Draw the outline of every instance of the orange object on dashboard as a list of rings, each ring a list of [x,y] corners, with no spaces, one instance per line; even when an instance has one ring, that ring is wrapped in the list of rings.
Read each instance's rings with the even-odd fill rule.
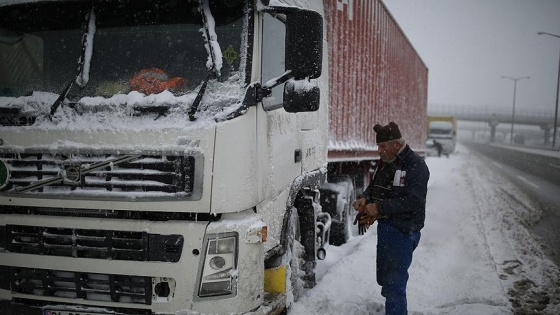
[[[162,69],[156,68],[149,68],[147,69],[143,69],[136,73],[130,80],[130,84],[131,90],[143,93],[147,95],[160,93],[166,90],[175,90],[185,86],[188,84],[188,80],[181,77],[176,77],[170,78]]]

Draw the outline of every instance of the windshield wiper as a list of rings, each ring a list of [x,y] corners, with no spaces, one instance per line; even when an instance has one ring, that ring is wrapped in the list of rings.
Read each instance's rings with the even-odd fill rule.
[[[221,60],[222,60],[220,47],[217,41],[217,36],[213,27],[211,29],[210,24],[214,27],[215,21],[210,10],[208,0],[201,0],[199,8],[202,17],[204,29],[203,37],[205,38],[206,46],[209,57],[211,61],[211,65],[208,70],[210,70],[204,81],[194,101],[189,110],[188,115],[190,121],[195,121],[198,108],[205,93],[208,83],[211,78],[220,78]]]
[[[207,86],[209,80],[213,77],[212,73],[208,73],[208,74],[203,83],[200,89],[197,94],[197,95],[190,108],[188,113],[189,119],[190,121],[194,121],[196,120],[196,116],[195,115],[197,112],[203,96],[204,96]]]
[[[77,73],[75,77],[65,88],[56,100],[51,106],[49,117],[52,121],[53,116],[68,94],[74,83],[76,83],[83,88],[87,83],[89,79],[89,64],[93,50],[93,37],[96,31],[95,24],[95,14],[93,4],[90,11],[87,15],[86,26],[82,38],[82,54],[78,61]]]
[[[211,61],[211,65],[208,70],[215,74],[215,78],[220,78],[221,74],[220,72],[222,64],[222,56],[221,49],[217,40],[217,35],[215,31],[215,24],[216,24],[209,7],[209,0],[201,0],[199,9],[202,16],[203,23],[204,27],[204,32],[203,34],[205,38],[207,51],[209,55]]]

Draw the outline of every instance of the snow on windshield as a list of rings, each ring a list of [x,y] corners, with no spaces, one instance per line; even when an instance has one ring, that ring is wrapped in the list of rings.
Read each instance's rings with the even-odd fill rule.
[[[36,119],[32,127],[49,129],[120,128],[190,128],[194,125],[188,121],[188,112],[209,72],[206,33],[210,34],[210,45],[213,49],[214,70],[219,70],[221,77],[210,80],[199,107],[196,125],[223,119],[240,108],[245,90],[246,47],[247,21],[243,3],[226,11],[214,10],[212,4],[203,10],[209,26],[201,35],[202,19],[198,1],[169,2],[161,1],[120,1],[108,6],[106,2],[96,3],[93,12],[90,2],[65,2],[67,10],[60,10],[60,4],[13,8],[6,6],[0,7],[0,106]],[[78,84],[70,89],[63,105],[57,109],[52,120],[48,117],[51,107],[63,90],[74,78]],[[76,78],[76,67],[83,60],[84,69]],[[55,14],[68,14],[54,22],[51,17]],[[157,14],[152,14],[148,8],[158,6]],[[10,18],[12,10],[17,10],[17,17]],[[83,27],[89,20],[89,27]]]

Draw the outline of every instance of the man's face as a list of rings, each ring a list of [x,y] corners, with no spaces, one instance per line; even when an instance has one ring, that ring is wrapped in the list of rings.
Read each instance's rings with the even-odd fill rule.
[[[378,147],[378,151],[381,158],[384,162],[391,162],[396,156],[398,152],[401,147],[401,144],[397,141],[390,140],[392,141],[380,142],[382,143],[377,143]]]

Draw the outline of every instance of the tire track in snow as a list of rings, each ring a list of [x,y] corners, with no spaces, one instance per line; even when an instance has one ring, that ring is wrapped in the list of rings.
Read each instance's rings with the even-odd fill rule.
[[[477,204],[485,203],[489,205],[494,204],[499,206],[489,213],[479,213],[479,219],[483,228],[489,251],[496,265],[496,269],[510,300],[514,314],[560,314],[560,293],[558,287],[560,277],[557,267],[547,259],[538,242],[523,225],[534,223],[536,218],[540,217],[540,212],[528,201],[529,199],[506,180],[499,176],[488,176],[488,172],[484,171],[488,163],[479,159],[473,163],[480,164],[473,168],[477,172],[465,174],[467,176],[475,176],[480,178],[471,182],[484,181],[490,183],[490,187],[495,187],[499,189],[486,190],[479,187],[473,186]],[[493,208],[486,206],[479,206],[481,210]],[[491,164],[503,168],[499,163],[493,162]],[[522,177],[517,177],[535,186]]]

